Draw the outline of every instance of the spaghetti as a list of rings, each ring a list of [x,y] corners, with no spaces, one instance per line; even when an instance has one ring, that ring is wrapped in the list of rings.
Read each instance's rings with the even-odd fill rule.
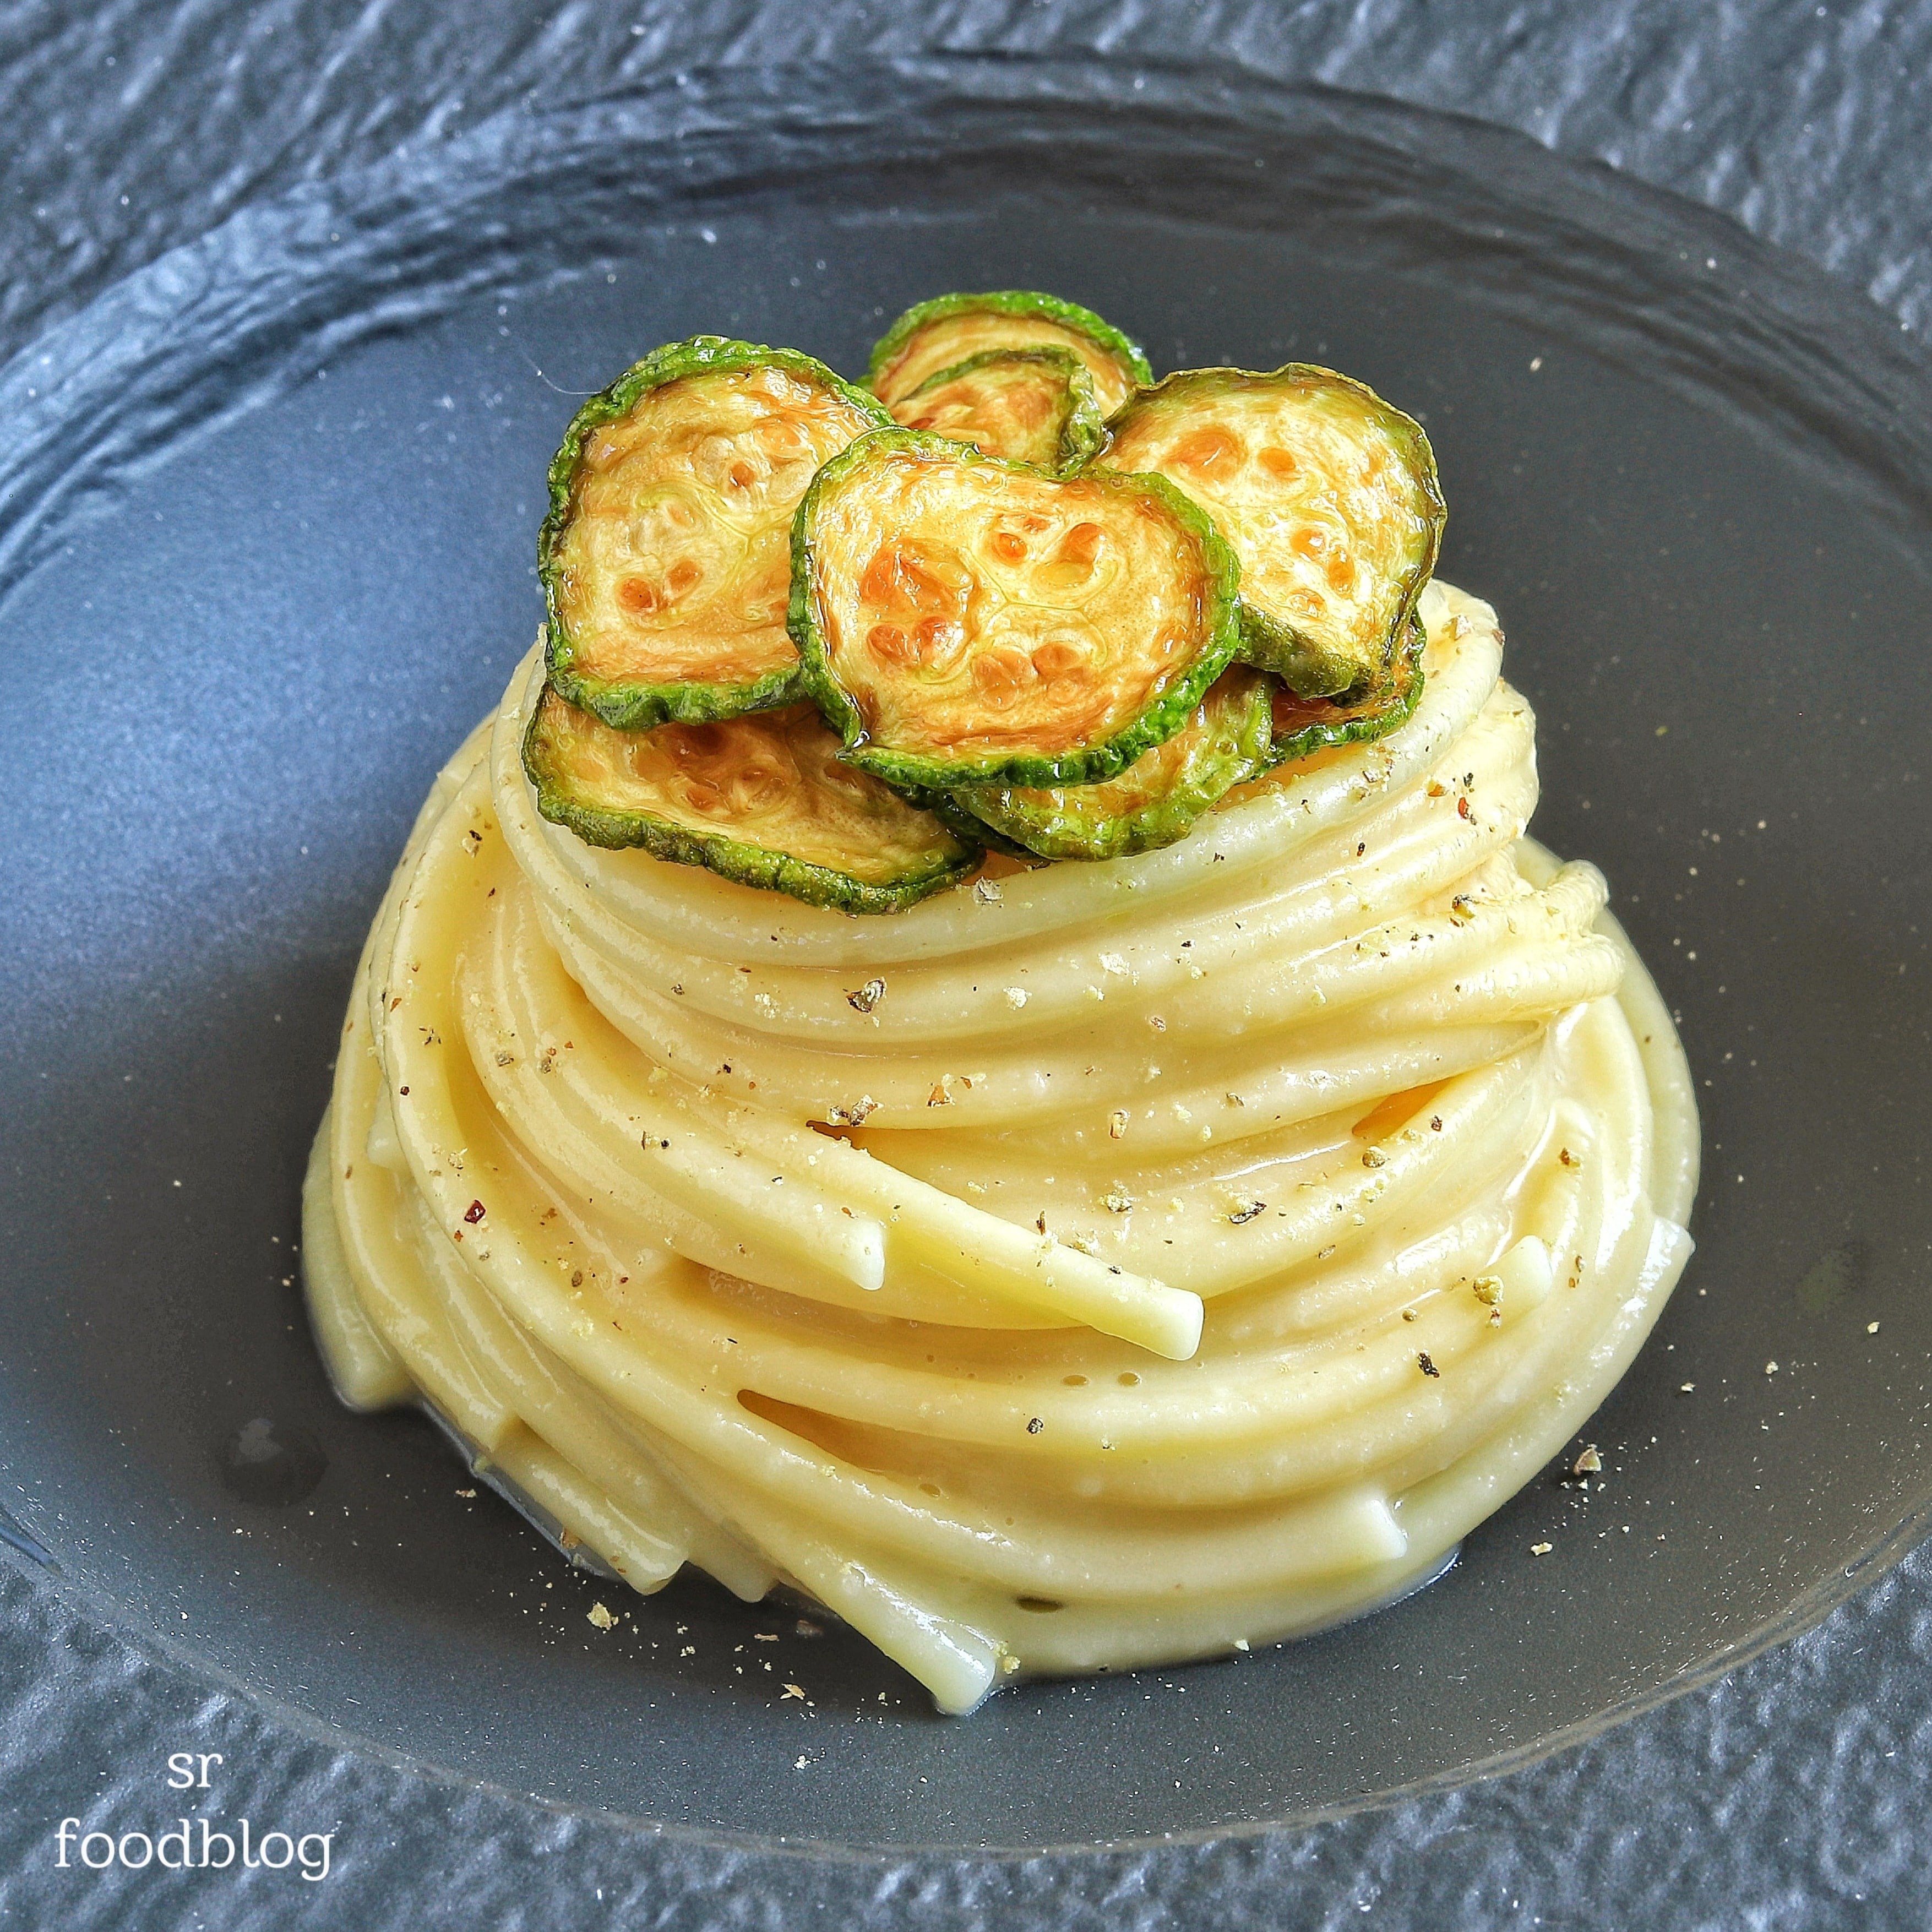
[[[594,850],[538,815],[518,752],[544,674],[534,652],[427,801],[364,949],[305,1201],[309,1298],[337,1386],[357,1406],[424,1401],[524,1498],[644,1592],[694,1562],[748,1600],[786,1582],[844,1618],[959,1712],[1016,1674],[1111,1670],[1254,1647],[1322,1626],[1412,1588],[1562,1446],[1622,1373],[1682,1268],[1698,1155],[1693,1092],[1670,1021],[1586,865],[1561,865],[1523,836],[1537,792],[1530,708],[1500,677],[1501,638],[1489,607],[1438,584],[1424,593],[1426,686],[1408,722],[1376,743],[1340,746],[1243,785],[1166,849],[1097,864],[988,863],[976,879],[886,920],[855,920],[635,852]]]

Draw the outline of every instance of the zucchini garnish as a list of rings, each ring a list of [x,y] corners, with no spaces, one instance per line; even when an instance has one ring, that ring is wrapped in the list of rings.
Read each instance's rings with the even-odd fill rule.
[[[910,802],[936,816],[962,838],[984,845],[988,850],[1026,862],[1034,862],[1039,856],[1015,838],[1012,838],[968,809],[960,796],[931,788],[896,788]]]
[[[1160,848],[1276,766],[1394,730],[1418,701],[1426,637],[1415,608],[1439,548],[1444,511],[1424,432],[1359,382],[1313,365],[1183,371],[1156,385],[1139,348],[1093,312],[1033,291],[946,295],[906,311],[873,350],[866,394],[801,352],[704,335],[658,349],[579,410],[551,466],[538,562],[548,605],[548,682],[524,736],[523,760],[542,814],[595,846],[628,848],[855,914],[895,912],[970,875],[989,848],[1028,859],[1105,860]]]
[[[1163,474],[1208,509],[1241,557],[1244,657],[1280,675],[1300,695],[1318,698],[1370,690],[1382,682],[1435,563],[1445,516],[1432,454],[1422,428],[1359,382],[1313,364],[1291,364],[1268,374],[1217,368],[1178,372],[1134,398],[1111,421],[1110,467]]]
[[[1265,763],[1270,767],[1298,760],[1334,746],[1372,741],[1406,722],[1418,702],[1425,680],[1422,660],[1427,636],[1419,614],[1411,617],[1408,633],[1387,672],[1367,692],[1340,699],[1304,698],[1280,685],[1274,692],[1271,743]]]
[[[1184,727],[1238,648],[1238,561],[1205,513],[1164,479],[1094,470],[1062,480],[928,433],[896,428],[872,432],[824,467],[806,494],[794,525],[790,624],[806,689],[844,740],[845,759],[896,785],[951,790],[969,784],[1048,787],[1106,781]]]
[[[1104,416],[1118,410],[1136,388],[1152,382],[1151,370],[1138,345],[1091,310],[1038,291],[1010,290],[974,294],[952,292],[915,305],[897,318],[872,352],[868,380],[874,394],[892,407],[934,374],[985,350],[1050,346],[1066,348],[1079,357],[1090,373],[1100,410]]]
[[[892,406],[892,414],[904,427],[932,431],[973,446],[984,452],[1061,474],[1077,469],[1103,448],[1107,439],[1090,374],[1073,351],[1057,347],[986,350],[933,374]]]
[[[1043,858],[1100,860],[1126,856],[1172,844],[1232,788],[1266,770],[1271,763],[1273,694],[1282,688],[1264,673],[1238,664],[1223,673],[1181,731],[1143,754],[1119,776],[1103,783],[1053,789],[973,789],[955,795],[968,812]]]
[[[541,814],[596,847],[640,848],[660,859],[701,866],[742,884],[782,892],[814,905],[857,914],[896,913],[970,874],[983,858],[982,846],[838,759],[838,740],[809,704],[700,723],[671,722],[638,732],[616,730],[546,686],[526,733],[522,758]]]
[[[874,399],[802,352],[700,335],[656,350],[578,411],[548,470],[550,508],[538,536],[538,567],[548,609],[548,670],[561,694],[616,728],[638,730],[668,720],[699,722],[790,702],[797,697],[797,658],[785,629],[790,519],[813,474],[827,458],[888,418]]]

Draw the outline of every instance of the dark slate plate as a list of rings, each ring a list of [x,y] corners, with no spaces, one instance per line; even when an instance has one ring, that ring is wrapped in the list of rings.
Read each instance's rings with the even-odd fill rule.
[[[300,1722],[454,1774],[711,1835],[872,1844],[1040,1846],[1194,1834],[1313,1816],[1537,1754],[1701,1680],[1813,1621],[1924,1528],[1932,1198],[1918,1184],[1928,815],[1921,799],[1932,554],[1932,382],[1876,310],[1715,218],[1470,123],[1208,73],[1083,70],[1077,102],[1037,63],[1012,105],[999,64],[688,76],[664,98],[494,124],[429,154],[251,212],[105,295],[8,374],[0,402],[9,916],[0,1127],[0,1498],[90,1607]],[[1453,510],[1444,574],[1496,602],[1541,725],[1546,841],[1601,863],[1683,1026],[1706,1114],[1699,1253],[1649,1348],[1589,1431],[1608,1467],[1591,1493],[1540,1480],[1482,1528],[1432,1590],[1343,1630],[1240,1662],[1009,1692],[969,1722],[944,1721],[862,1642],[681,1583],[600,1636],[585,1613],[610,1587],[566,1570],[412,1418],[351,1418],[327,1395],[292,1286],[296,1193],[356,946],[410,815],[439,759],[494,698],[538,615],[529,562],[545,459],[574,400],[654,342],[705,328],[795,344],[853,370],[886,316],[943,287],[1043,284],[1090,303],[1146,339],[1156,364],[1324,360],[1363,376],[1427,424]],[[287,1460],[237,1469],[237,1432],[266,1417]]]

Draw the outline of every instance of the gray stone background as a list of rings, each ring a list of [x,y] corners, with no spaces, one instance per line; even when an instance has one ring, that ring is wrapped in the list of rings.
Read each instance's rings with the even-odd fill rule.
[[[138,1651],[71,1607],[26,1564],[0,1572],[0,1927],[37,1928],[541,1927],[764,1928],[1922,1928],[1931,1923],[1932,1546],[1792,1645],[1588,1744],[1512,1776],[1300,1832],[1153,1852],[1020,1861],[846,1860],[733,1851],[570,1816],[318,1744]],[[0,361],[119,278],[263,196],[446,140],[490,116],[597,99],[698,64],[939,52],[1109,52],[1142,61],[1208,52],[1267,76],[1379,94],[1492,121],[1709,204],[1860,287],[1919,334],[1932,328],[1932,5],[1646,0],[1185,4],[1164,0],[964,0],[925,7],[828,0],[539,5],[528,0],[22,0],[0,14]],[[274,1874],[86,1876],[54,1868],[51,1834],[62,1815],[147,1820],[165,1753],[220,1750],[229,1811],[339,1834],[335,1868],[321,1886]]]

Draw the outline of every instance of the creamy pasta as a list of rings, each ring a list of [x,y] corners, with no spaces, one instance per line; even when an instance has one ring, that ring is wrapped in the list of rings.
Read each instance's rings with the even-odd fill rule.
[[[1605,908],[1602,878],[1525,838],[1538,790],[1530,708],[1500,677],[1501,637],[1488,606],[1438,584],[1424,593],[1426,686],[1413,717],[1379,742],[1328,752],[1244,786],[1167,849],[1099,864],[988,865],[975,880],[884,919],[820,910],[641,854],[595,850],[536,814],[518,748],[544,671],[534,652],[427,801],[364,950],[306,1197],[306,1252],[314,1325],[345,1400],[429,1404],[489,1472],[643,1592],[694,1562],[748,1600],[785,1582],[836,1611],[959,1712],[1018,1673],[1088,1672],[1224,1653],[1304,1633],[1402,1594],[1555,1454],[1623,1372],[1684,1265],[1698,1150],[1692,1090],[1668,1013]]]

